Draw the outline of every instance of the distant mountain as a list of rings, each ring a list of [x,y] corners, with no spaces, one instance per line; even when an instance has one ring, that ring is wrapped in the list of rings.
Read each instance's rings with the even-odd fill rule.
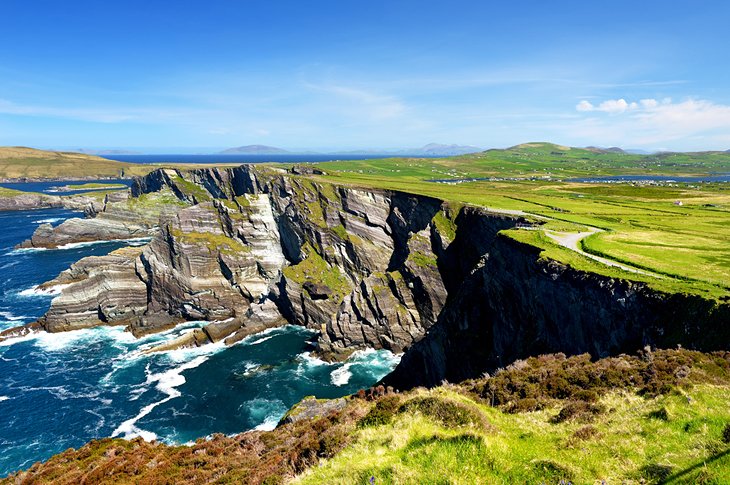
[[[618,147],[611,147],[607,148],[594,146],[589,146],[585,148],[588,150],[605,153],[626,153],[624,150]]]
[[[484,149],[472,146],[465,146],[453,144],[449,145],[444,144],[430,143],[420,148],[408,150],[402,152],[414,155],[443,156],[459,155],[480,152]]]
[[[256,154],[261,155],[284,154],[288,154],[292,152],[279,148],[263,145],[247,145],[238,147],[230,148],[218,153],[223,154]]]

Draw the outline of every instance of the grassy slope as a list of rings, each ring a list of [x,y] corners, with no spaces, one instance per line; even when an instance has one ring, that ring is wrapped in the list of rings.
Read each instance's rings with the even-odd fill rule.
[[[377,392],[350,399],[345,409],[320,418],[284,425],[271,432],[254,431],[231,437],[220,435],[198,440],[193,446],[170,446],[118,439],[94,441],[77,450],[69,450],[33,467],[24,475],[7,478],[9,484],[22,477],[30,483],[281,483],[291,481],[306,484],[366,483],[374,476],[376,484],[457,483],[558,483],[562,479],[580,483],[656,483],[665,478],[671,483],[727,483],[730,479],[730,410],[727,397],[730,390],[730,353],[702,354],[695,352],[671,350],[592,361],[585,357],[544,356],[521,361],[492,376],[458,384],[394,394]]]
[[[580,483],[656,483],[664,479],[669,483],[728,483],[730,479],[730,409],[728,405],[728,355],[713,360],[696,353],[665,351],[635,359],[623,357],[590,363],[582,356],[566,359],[542,358],[519,362],[490,379],[417,391],[408,395],[381,399],[361,423],[352,444],[336,457],[306,472],[294,483],[365,483],[373,476],[376,483],[556,483],[563,480]],[[600,380],[627,380],[633,376],[638,386],[600,386]]]
[[[0,147],[0,178],[5,179],[30,178],[37,179],[80,179],[118,177],[142,176],[157,168],[168,167],[186,169],[228,166],[236,166],[240,164],[139,164],[115,161],[96,156],[70,152],[54,152],[22,147]]]
[[[668,184],[664,187],[632,184],[592,184],[569,182],[562,179],[583,176],[629,174],[703,175],[712,172],[730,172],[730,154],[714,152],[695,154],[634,155],[597,152],[546,144],[528,144],[505,150],[493,150],[478,154],[442,159],[389,159],[322,163],[318,165],[329,174],[323,178],[333,182],[399,190],[437,197],[450,201],[525,212],[550,218],[549,229],[561,231],[578,231],[583,224],[606,230],[583,241],[585,251],[606,257],[668,276],[661,280],[609,268],[559,248],[547,238],[538,238],[511,231],[507,235],[538,245],[560,260],[581,269],[648,282],[661,289],[697,293],[716,298],[727,296],[730,285],[730,184]],[[445,179],[462,177],[493,177],[493,180],[462,183],[456,185],[427,182],[430,178]],[[673,205],[676,200],[682,200],[683,206]]]
[[[61,178],[119,177],[122,173],[126,176],[137,175],[143,175],[153,168],[135,164],[114,161],[95,156],[69,152],[53,152],[21,147],[0,147],[0,178]]]

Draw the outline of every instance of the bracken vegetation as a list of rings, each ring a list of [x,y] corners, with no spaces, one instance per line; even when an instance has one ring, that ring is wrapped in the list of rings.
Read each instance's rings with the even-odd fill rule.
[[[702,353],[683,350],[646,350],[635,356],[622,356],[593,361],[587,356],[546,355],[518,362],[489,376],[461,383],[397,393],[380,387],[352,396],[343,410],[283,425],[271,432],[254,431],[231,437],[216,435],[189,446],[171,446],[134,440],[104,439],[58,455],[8,478],[6,483],[302,483],[306,484],[337,483],[415,484],[422,483],[568,483],[728,483],[730,479],[730,353]]]

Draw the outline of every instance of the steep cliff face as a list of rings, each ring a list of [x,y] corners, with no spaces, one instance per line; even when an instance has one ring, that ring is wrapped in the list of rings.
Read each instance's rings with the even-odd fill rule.
[[[341,358],[357,348],[372,347],[402,351],[421,338],[436,321],[446,299],[446,290],[436,261],[448,242],[452,214],[439,200],[403,194],[337,187],[275,172],[268,172],[245,167],[227,170],[157,171],[137,181],[131,191],[133,197],[123,205],[110,204],[97,218],[75,222],[88,229],[112,221],[115,228],[121,228],[119,213],[149,198],[162,199],[167,210],[158,213],[158,224],[153,226],[147,213],[143,218],[133,212],[127,223],[148,224],[152,241],[141,250],[118,251],[110,255],[83,259],[46,286],[64,285],[41,324],[51,332],[104,324],[126,325],[136,335],[162,330],[187,319],[213,322],[171,345],[186,346],[224,339],[231,344],[254,331],[289,322],[320,330],[319,347],[323,356]],[[58,226],[48,238],[60,242],[68,231]],[[108,229],[101,238],[122,238]],[[173,195],[177,205],[161,194]]]
[[[335,359],[364,346],[406,352],[399,366],[385,381],[399,388],[472,378],[522,357],[547,352],[590,353],[596,357],[636,350],[647,344],[666,347],[679,344],[704,350],[726,348],[730,339],[730,308],[698,297],[661,294],[637,284],[580,272],[541,257],[538,250],[499,234],[515,226],[521,219],[470,207],[451,206],[433,198],[394,192],[336,186],[280,171],[244,166],[236,168],[189,171],[158,170],[135,182],[128,201],[109,202],[96,219],[135,222],[148,228],[153,240],[145,247],[82,260],[48,284],[65,285],[40,324],[50,332],[104,324],[126,325],[136,336],[161,330],[186,320],[205,320],[211,323],[168,344],[166,348],[223,340],[230,344],[256,331],[289,322],[317,330],[320,355]]]
[[[504,224],[497,219],[466,210],[457,221],[459,227],[455,241],[448,249],[446,259],[455,268],[460,268],[461,283],[451,286],[449,299],[438,321],[426,337],[409,349],[394,372],[385,378],[385,383],[402,388],[423,385],[435,385],[445,380],[458,382],[504,366],[518,359],[545,353],[562,352],[569,354],[589,353],[595,358],[637,351],[646,345],[667,348],[679,345],[704,350],[721,350],[730,345],[730,305],[712,302],[695,296],[678,294],[672,295],[656,292],[643,285],[578,271],[554,261],[541,259],[537,249],[497,234]]]
[[[68,244],[104,240],[123,240],[150,237],[156,233],[161,222],[173,216],[187,202],[177,198],[168,189],[138,198],[129,198],[129,193],[125,191],[108,193],[102,202],[91,197],[77,196],[61,199],[63,207],[84,210],[86,218],[71,218],[54,227],[50,224],[41,224],[29,240],[23,242],[17,247],[26,248],[54,248]]]

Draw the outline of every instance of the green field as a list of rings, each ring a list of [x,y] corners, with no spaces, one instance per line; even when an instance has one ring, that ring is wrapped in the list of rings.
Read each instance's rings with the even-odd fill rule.
[[[500,211],[514,211],[539,222],[555,237],[597,229],[602,230],[580,241],[579,248],[583,253],[561,246],[542,231],[506,231],[504,235],[543,248],[544,256],[569,264],[573,267],[614,277],[646,282],[658,289],[674,292],[690,292],[713,298],[727,298],[730,291],[730,183],[664,183],[657,185],[634,183],[582,183],[567,181],[572,178],[633,174],[644,175],[694,176],[730,172],[730,154],[722,152],[674,153],[638,155],[591,149],[572,148],[546,143],[529,143],[503,150],[492,150],[464,156],[439,158],[400,158],[319,163],[326,175],[300,177],[347,185],[391,189],[432,196],[455,203],[481,206]],[[27,177],[88,177],[141,175],[160,166],[125,164],[81,154],[49,152],[19,148],[2,148],[0,152],[0,178]],[[188,184],[190,193],[205,201],[208,194],[193,184]],[[434,183],[429,180],[457,180],[483,177],[489,180],[454,183]],[[591,259],[591,255],[605,258],[624,265],[616,268]],[[169,164],[164,166],[188,169],[210,167],[214,165]],[[73,188],[97,188],[84,183]]]
[[[575,267],[611,276],[649,282],[654,287],[665,290],[697,293],[714,298],[726,297],[730,288],[730,183],[665,183],[658,185],[631,183],[578,183],[564,180],[573,177],[634,174],[703,175],[714,173],[730,173],[730,154],[713,152],[693,154],[629,155],[563,147],[547,144],[526,144],[506,150],[494,150],[472,155],[440,159],[395,159],[332,162],[317,164],[328,174],[319,178],[335,183],[400,190],[498,210],[520,211],[545,223],[544,228],[564,233],[586,231],[589,227],[603,230],[581,241],[581,250],[649,273],[638,274],[602,264],[560,246],[539,232],[507,231],[506,235],[543,248],[546,255]],[[451,184],[428,182],[433,179],[477,178],[491,176],[491,180]]]

